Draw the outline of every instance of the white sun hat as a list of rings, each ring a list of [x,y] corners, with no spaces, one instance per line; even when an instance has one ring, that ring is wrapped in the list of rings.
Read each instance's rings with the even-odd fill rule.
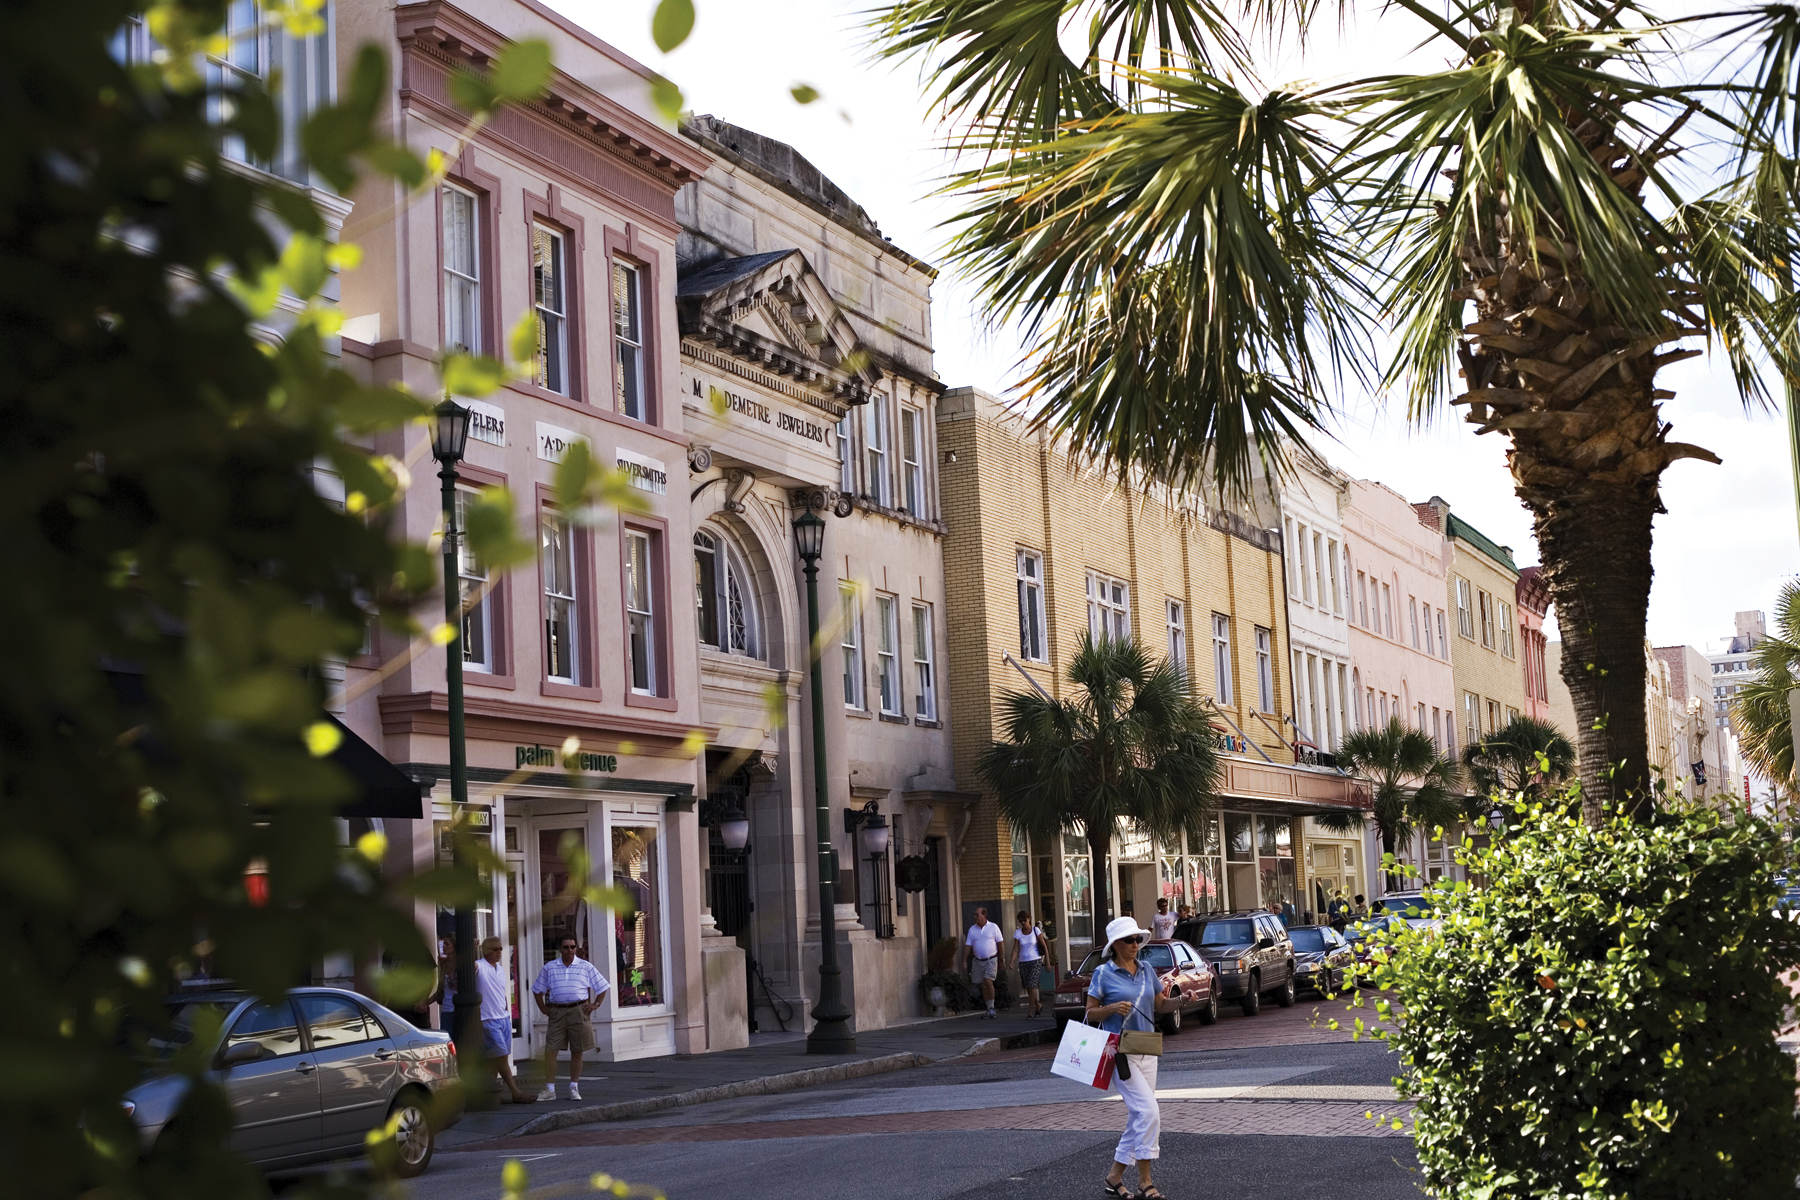
[[[1151,932],[1137,926],[1133,917],[1123,916],[1109,922],[1105,928],[1106,942],[1102,952],[1103,956],[1110,951],[1114,942],[1126,937],[1140,936],[1148,940],[1154,936]]]

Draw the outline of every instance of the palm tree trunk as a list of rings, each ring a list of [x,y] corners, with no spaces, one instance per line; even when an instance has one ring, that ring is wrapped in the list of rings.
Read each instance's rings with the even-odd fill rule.
[[[1088,823],[1086,833],[1090,854],[1090,874],[1093,908],[1093,949],[1099,950],[1105,943],[1104,927],[1112,912],[1110,892],[1110,850],[1111,828],[1096,829],[1093,823]]]
[[[1619,488],[1537,508],[1535,526],[1564,644],[1560,671],[1573,699],[1577,728],[1570,732],[1576,743],[1584,813],[1592,821],[1608,808],[1647,815],[1651,808],[1647,737],[1645,632],[1651,575],[1651,521],[1657,508],[1654,476],[1637,489]]]

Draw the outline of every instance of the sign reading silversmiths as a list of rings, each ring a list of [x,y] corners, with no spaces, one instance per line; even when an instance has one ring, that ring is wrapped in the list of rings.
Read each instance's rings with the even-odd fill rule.
[[[578,436],[571,431],[541,422],[536,422],[536,436],[537,456],[541,459],[555,463],[561,462],[572,444],[578,440]]]
[[[659,495],[666,494],[667,486],[667,474],[665,464],[659,460],[640,455],[621,447],[616,453],[617,468],[625,472],[632,486],[640,490]]]
[[[543,745],[515,745],[515,767],[520,768],[529,766],[540,767],[561,768],[565,765],[560,751]],[[576,752],[566,765],[571,769],[589,773],[615,773],[618,769],[618,756],[611,754]]]

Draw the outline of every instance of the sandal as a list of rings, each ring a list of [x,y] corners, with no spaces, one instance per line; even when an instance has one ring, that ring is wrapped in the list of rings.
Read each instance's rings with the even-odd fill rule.
[[[1151,1184],[1135,1194],[1135,1200],[1167,1200],[1156,1186]]]
[[[1132,1200],[1132,1193],[1125,1188],[1122,1179],[1118,1182],[1103,1181],[1103,1193],[1118,1200]]]

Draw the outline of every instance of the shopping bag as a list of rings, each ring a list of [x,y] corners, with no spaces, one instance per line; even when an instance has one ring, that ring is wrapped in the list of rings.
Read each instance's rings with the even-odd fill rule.
[[[1102,1090],[1110,1089],[1118,1036],[1078,1021],[1071,1021],[1065,1027],[1051,1069],[1053,1074]]]

